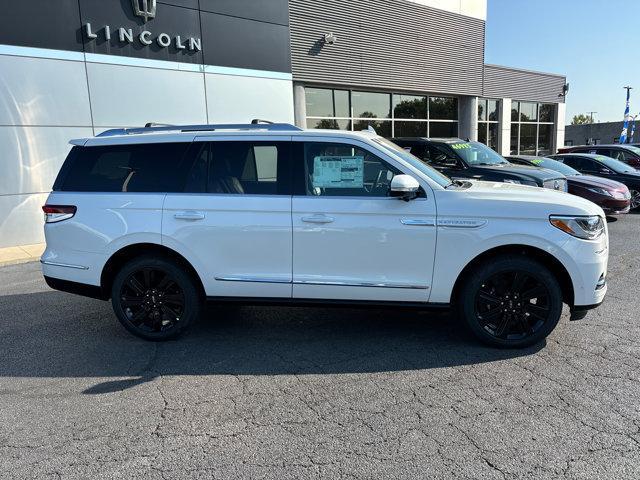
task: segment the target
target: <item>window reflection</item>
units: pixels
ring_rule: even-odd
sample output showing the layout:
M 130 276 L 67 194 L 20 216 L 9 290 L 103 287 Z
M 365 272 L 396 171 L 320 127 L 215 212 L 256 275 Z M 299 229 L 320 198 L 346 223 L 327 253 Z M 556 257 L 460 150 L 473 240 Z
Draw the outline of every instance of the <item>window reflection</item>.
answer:
M 394 109 L 394 118 L 411 119 L 428 119 L 428 102 L 427 97 L 423 96 L 401 95 L 395 94 L 393 95 Z

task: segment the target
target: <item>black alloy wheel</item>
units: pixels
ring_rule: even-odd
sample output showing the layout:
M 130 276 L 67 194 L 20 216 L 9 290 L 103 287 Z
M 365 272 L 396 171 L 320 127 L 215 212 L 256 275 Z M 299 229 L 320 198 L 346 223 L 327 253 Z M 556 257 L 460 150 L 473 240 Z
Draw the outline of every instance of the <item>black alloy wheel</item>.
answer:
M 484 330 L 492 336 L 503 340 L 522 339 L 533 334 L 543 326 L 549 318 L 550 310 L 550 296 L 547 288 L 542 282 L 523 271 L 516 270 L 498 273 L 488 278 L 481 286 L 476 295 L 475 302 L 475 314 Z
M 116 276 L 112 289 L 112 303 L 116 314 L 125 328 L 135 335 L 150 340 L 163 340 L 175 337 L 187 328 L 200 313 L 200 300 L 197 288 L 188 274 L 176 264 L 168 260 L 146 257 L 128 263 Z
M 552 273 L 541 263 L 520 255 L 501 257 L 483 264 L 469 276 L 462 289 L 462 314 L 473 333 L 486 343 L 501 347 L 523 347 L 534 344 L 546 337 L 557 326 L 562 310 L 562 293 L 558 282 Z

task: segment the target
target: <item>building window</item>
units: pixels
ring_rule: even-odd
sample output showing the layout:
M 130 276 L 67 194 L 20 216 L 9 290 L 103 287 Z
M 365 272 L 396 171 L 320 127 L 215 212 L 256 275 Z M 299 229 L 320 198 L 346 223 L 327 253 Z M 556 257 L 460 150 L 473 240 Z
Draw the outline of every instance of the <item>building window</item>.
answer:
M 511 154 L 532 155 L 542 156 L 551 154 L 553 147 L 554 120 L 555 104 L 547 104 L 528 102 L 521 102 L 515 101 L 512 104 L 511 121 L 511 137 L 510 148 Z
M 386 137 L 456 137 L 458 133 L 458 99 L 450 97 L 433 97 L 418 95 L 305 87 L 307 128 L 337 129 L 358 131 L 367 129 L 370 125 L 380 135 Z
M 493 99 L 488 99 L 478 98 L 478 141 L 486 145 L 495 150 L 498 150 L 498 132 L 499 128 L 498 105 L 498 101 Z

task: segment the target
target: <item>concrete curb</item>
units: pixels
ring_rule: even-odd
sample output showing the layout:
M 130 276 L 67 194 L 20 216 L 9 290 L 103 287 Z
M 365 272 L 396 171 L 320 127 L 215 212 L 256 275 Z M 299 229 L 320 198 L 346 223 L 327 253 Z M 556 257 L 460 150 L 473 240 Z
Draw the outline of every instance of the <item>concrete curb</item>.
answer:
M 45 248 L 45 244 L 33 244 L 29 245 L 26 245 L 11 247 L 0 248 L 0 267 L 5 266 L 39 261 L 40 258 Z

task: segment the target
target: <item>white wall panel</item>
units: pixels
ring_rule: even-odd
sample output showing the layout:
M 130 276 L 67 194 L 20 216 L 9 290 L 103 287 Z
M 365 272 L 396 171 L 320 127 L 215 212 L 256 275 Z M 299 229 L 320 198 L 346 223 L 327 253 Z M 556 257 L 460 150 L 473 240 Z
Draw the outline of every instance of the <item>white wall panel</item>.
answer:
M 101 127 L 121 125 L 142 126 L 148 122 L 179 124 L 206 123 L 206 109 L 203 74 L 191 72 L 105 64 L 87 63 L 87 68 L 92 104 L 94 123 L 96 127 Z
M 91 119 L 84 63 L 80 62 L 4 55 L 0 55 L 0 125 L 40 125 L 91 126 Z
M 43 214 L 41 208 L 45 203 L 48 194 L 36 194 L 34 195 L 16 195 L 0 196 L 0 229 L 0 248 L 10 246 L 40 243 L 44 241 L 43 224 Z
M 294 123 L 293 102 L 293 86 L 290 80 L 214 74 L 206 74 L 207 96 L 207 104 L 210 123 L 245 123 L 255 118 L 259 118 L 279 122 Z
M 2 173 L 0 177 L 0 195 L 48 192 L 51 188 L 58 172 L 71 147 L 68 143 L 70 139 L 83 137 L 92 136 L 92 129 L 88 127 L 84 128 L 58 127 L 0 127 L 0 166 Z

